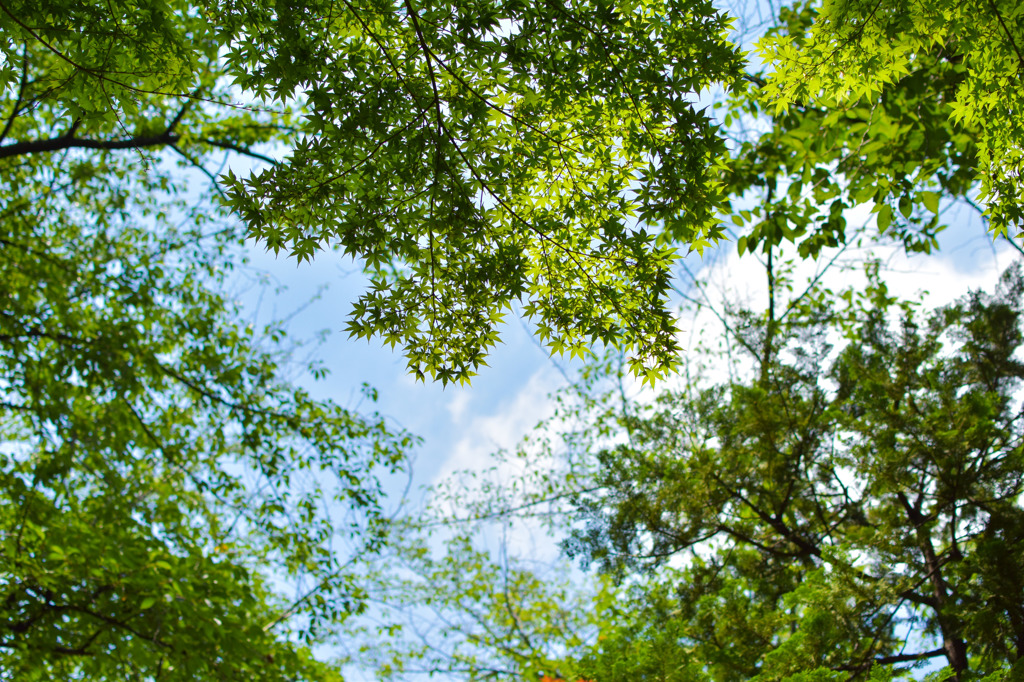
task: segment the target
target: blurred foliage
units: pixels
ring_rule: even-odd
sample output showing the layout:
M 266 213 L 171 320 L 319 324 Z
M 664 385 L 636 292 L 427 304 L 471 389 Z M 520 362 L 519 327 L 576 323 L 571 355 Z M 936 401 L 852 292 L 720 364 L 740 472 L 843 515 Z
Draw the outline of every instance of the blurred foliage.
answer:
M 163 112 L 144 108 L 130 122 L 122 109 L 110 121 L 89 112 L 83 88 L 107 103 L 96 83 L 65 68 L 40 40 L 16 44 L 28 75 L 5 102 L 7 145 L 0 147 L 0 549 L 0 678 L 15 680 L 92 679 L 226 680 L 231 679 L 338 679 L 337 667 L 320 664 L 310 652 L 332 626 L 363 607 L 362 597 L 347 568 L 346 546 L 354 556 L 379 549 L 385 527 L 379 476 L 402 468 L 411 438 L 371 412 L 364 414 L 318 399 L 283 378 L 293 370 L 284 328 L 255 329 L 226 294 L 241 255 L 242 231 L 172 163 L 113 145 L 93 150 L 71 141 L 116 136 Z M 12 153 L 20 146 L 54 134 L 64 149 Z M 207 115 L 196 109 L 185 122 L 198 134 Z M 153 50 L 138 59 L 170 60 L 174 53 Z M 4 26 L 3 37 L 9 47 L 17 34 Z M 43 3 L 34 9 L 63 15 Z

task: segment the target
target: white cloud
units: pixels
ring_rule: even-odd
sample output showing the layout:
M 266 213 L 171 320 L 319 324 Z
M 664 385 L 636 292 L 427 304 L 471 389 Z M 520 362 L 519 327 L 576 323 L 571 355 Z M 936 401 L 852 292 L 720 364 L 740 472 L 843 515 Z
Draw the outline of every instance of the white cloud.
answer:
M 482 472 L 494 464 L 492 455 L 499 450 L 515 448 L 538 422 L 552 414 L 553 406 L 547 396 L 565 382 L 560 374 L 549 366 L 545 366 L 535 372 L 516 394 L 504 401 L 500 401 L 490 414 L 474 414 L 471 406 L 472 394 L 467 391 L 456 394 L 447 406 L 454 422 L 460 422 L 469 413 L 469 417 L 462 428 L 462 433 L 434 480 L 435 485 L 460 471 Z
M 446 407 L 449 413 L 451 421 L 455 424 L 459 424 L 462 420 L 471 404 L 472 400 L 472 393 L 467 390 L 463 390 L 456 393 L 449 402 Z
M 1020 255 L 1005 244 L 992 245 L 987 238 L 971 241 L 973 248 L 955 249 L 950 253 L 908 256 L 901 245 L 879 246 L 843 253 L 829 266 L 830 253 L 816 260 L 795 260 L 788 277 L 793 284 L 792 293 L 780 292 L 775 302 L 777 315 L 815 279 L 834 292 L 851 286 L 861 287 L 867 282 L 863 264 L 871 257 L 881 261 L 881 277 L 888 287 L 890 294 L 906 300 L 918 300 L 928 309 L 951 303 L 972 289 L 993 291 L 1000 274 Z M 762 255 L 738 255 L 733 245 L 728 244 L 696 267 L 690 263 L 692 283 L 686 295 L 702 305 L 689 308 L 678 323 L 682 331 L 680 342 L 692 360 L 704 357 L 697 349 L 718 349 L 725 351 L 729 342 L 721 318 L 727 306 L 746 308 L 757 313 L 765 311 L 768 305 L 767 274 Z M 728 380 L 731 363 L 705 364 L 703 377 L 715 383 Z M 776 253 L 776 270 L 786 258 Z M 686 378 L 676 378 L 668 383 L 677 385 Z
M 432 482 L 435 486 L 447 483 L 459 487 L 461 482 L 472 487 L 484 485 L 479 494 L 508 497 L 494 501 L 497 507 L 522 495 L 522 486 L 527 477 L 524 461 L 516 457 L 494 458 L 495 453 L 503 450 L 514 451 L 542 420 L 552 416 L 555 406 L 548 396 L 563 385 L 565 380 L 559 372 L 547 364 L 532 374 L 516 393 L 501 401 L 488 413 L 480 414 L 474 409 L 472 394 L 468 391 L 458 393 L 447 406 L 454 422 L 461 424 L 461 434 Z M 556 559 L 559 549 L 539 524 L 529 520 L 518 519 L 511 523 L 506 520 L 481 525 L 479 539 L 496 554 L 506 552 L 510 556 L 542 561 Z M 465 514 L 465 509 L 446 509 L 444 513 L 459 517 Z

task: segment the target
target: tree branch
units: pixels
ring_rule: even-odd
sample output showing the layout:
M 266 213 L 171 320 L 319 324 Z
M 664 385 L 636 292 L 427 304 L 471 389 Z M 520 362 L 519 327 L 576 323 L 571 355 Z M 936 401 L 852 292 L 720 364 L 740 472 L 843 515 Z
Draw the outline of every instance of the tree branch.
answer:
M 1018 74 L 1024 66 L 1024 57 L 1013 36 L 1006 24 L 994 1 L 995 0 L 989 0 L 989 4 L 998 21 L 1006 35 L 1018 59 Z
M 942 648 L 938 648 L 930 651 L 908 654 L 902 654 L 870 659 L 858 664 L 851 664 L 837 667 L 833 670 L 848 672 L 861 672 L 869 669 L 876 665 L 889 665 L 897 663 L 917 661 L 945 655 L 946 651 Z
M 137 149 L 167 145 L 176 143 L 180 137 L 169 129 L 157 135 L 143 136 L 111 140 L 95 140 L 76 138 L 73 132 L 54 138 L 21 142 L 0 146 L 0 159 L 35 153 L 46 153 L 75 148 L 106 150 Z
M 272 158 L 256 152 L 248 148 L 230 142 L 215 140 L 206 138 L 202 138 L 197 141 L 216 147 L 228 150 L 259 160 L 263 161 L 273 166 L 279 165 L 278 161 Z

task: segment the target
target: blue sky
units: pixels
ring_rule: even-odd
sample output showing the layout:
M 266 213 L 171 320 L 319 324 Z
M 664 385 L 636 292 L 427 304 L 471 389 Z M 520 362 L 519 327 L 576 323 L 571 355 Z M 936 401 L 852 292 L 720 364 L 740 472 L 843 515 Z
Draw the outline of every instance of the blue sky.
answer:
M 380 392 L 377 408 L 394 422 L 423 438 L 414 463 L 414 485 L 429 484 L 454 468 L 482 466 L 490 452 L 513 445 L 550 411 L 546 395 L 564 384 L 573 366 L 565 357 L 552 357 L 534 340 L 526 322 L 511 316 L 504 326 L 501 342 L 469 387 L 417 381 L 407 373 L 401 350 L 383 346 L 378 340 L 351 340 L 343 330 L 350 307 L 366 283 L 353 261 L 331 252 L 322 252 L 313 262 L 299 265 L 284 255 L 275 257 L 253 244 L 250 250 L 251 266 L 268 274 L 270 286 L 242 292 L 242 301 L 260 323 L 294 314 L 288 325 L 292 338 L 313 338 L 324 331 L 322 345 L 308 349 L 330 372 L 327 378 L 314 383 L 309 376 L 296 377 L 318 397 L 329 398 L 345 406 L 359 405 L 361 384 L 366 381 Z M 905 258 L 894 248 L 878 252 L 890 261 L 890 280 L 898 293 L 912 298 L 927 289 L 929 301 L 938 305 L 964 293 L 968 286 L 992 286 L 1011 255 L 1006 245 L 993 244 L 978 221 L 966 214 L 949 216 L 955 224 L 944 234 L 938 255 Z M 756 303 L 764 290 L 763 274 L 751 256 L 739 260 L 730 241 L 701 257 L 692 254 L 684 261 L 691 273 L 708 285 L 708 295 Z M 707 320 L 684 322 L 685 343 L 713 342 L 714 326 Z M 850 259 L 863 258 L 865 251 L 850 251 Z M 801 267 L 809 275 L 821 261 Z M 701 330 L 704 340 L 699 342 L 693 332 Z
M 564 383 L 563 371 L 571 370 L 567 358 L 553 358 L 537 344 L 523 320 L 510 316 L 502 331 L 503 341 L 469 386 L 416 381 L 407 371 L 401 349 L 384 346 L 377 340 L 353 340 L 343 330 L 352 303 L 362 291 L 366 281 L 352 261 L 324 251 L 311 263 L 297 264 L 283 254 L 277 257 L 252 244 L 249 253 L 252 267 L 269 275 L 269 286 L 240 292 L 247 312 L 261 323 L 295 314 L 287 325 L 292 338 L 312 339 L 324 331 L 322 344 L 309 350 L 329 371 L 327 378 L 315 382 L 307 375 L 296 378 L 319 398 L 328 398 L 350 408 L 360 404 L 360 387 L 363 381 L 378 389 L 379 400 L 376 409 L 401 426 L 424 439 L 414 461 L 414 487 L 434 482 L 453 456 L 465 462 L 516 441 L 547 413 L 546 395 Z

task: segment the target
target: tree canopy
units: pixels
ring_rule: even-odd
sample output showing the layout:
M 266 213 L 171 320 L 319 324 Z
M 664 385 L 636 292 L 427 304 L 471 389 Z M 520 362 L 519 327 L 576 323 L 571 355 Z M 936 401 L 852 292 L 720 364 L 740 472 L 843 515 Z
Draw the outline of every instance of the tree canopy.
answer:
M 620 355 L 593 366 L 563 397 L 561 413 L 517 452 L 434 498 L 450 510 L 411 521 L 414 529 L 449 529 L 443 553 L 406 531 L 397 559 L 378 563 L 374 591 L 380 627 L 362 636 L 387 640 L 363 656 L 388 680 L 442 674 L 464 679 L 666 680 L 684 682 L 786 682 L 913 679 L 1003 682 L 1019 678 L 1024 659 L 1024 587 L 1019 568 L 1024 558 L 1024 471 L 1021 399 L 1024 277 L 1018 265 L 1006 272 L 994 293 L 971 291 L 950 305 L 930 310 L 889 292 L 875 263 L 869 264 L 867 288 L 794 290 L 775 316 L 740 309 L 724 314 L 732 349 L 691 351 L 686 383 L 642 399 L 629 398 L 621 383 L 629 379 Z M 567 553 L 603 570 L 598 580 L 585 580 L 515 553 L 505 544 L 489 554 L 477 534 L 484 528 L 504 539 L 540 522 L 561 533 Z M 526 474 L 511 481 L 508 457 Z M 775 280 L 780 302 L 786 289 L 780 268 Z
M 595 341 L 627 347 L 634 372 L 653 381 L 676 362 L 679 350 L 667 301 L 673 265 L 683 252 L 701 251 L 724 235 L 720 212 L 738 195 L 720 128 L 699 99 L 712 87 L 741 92 L 742 78 L 760 84 L 748 107 L 767 97 L 780 119 L 783 145 L 810 145 L 815 155 L 796 170 L 805 188 L 819 182 L 830 157 L 843 159 L 842 189 L 815 187 L 817 207 L 831 202 L 826 221 L 795 213 L 796 225 L 777 230 L 813 230 L 822 244 L 842 240 L 841 208 L 872 199 L 883 230 L 898 216 L 923 222 L 925 243 L 936 225 L 913 209 L 937 210 L 935 182 L 980 194 L 998 232 L 1020 223 L 1018 184 L 1020 11 L 1011 0 L 992 1 L 977 15 L 958 3 L 810 3 L 783 10 L 782 23 L 759 47 L 770 63 L 768 75 L 743 74 L 743 57 L 727 36 L 732 20 L 710 3 L 669 0 L 528 3 L 515 0 L 433 3 L 319 0 L 296 2 L 92 2 L 74 1 L 0 4 L 0 81 L 8 107 L 0 139 L 0 161 L 65 150 L 170 150 L 211 176 L 219 173 L 216 152 L 227 150 L 250 157 L 218 179 L 226 206 L 245 222 L 250 238 L 302 261 L 334 251 L 358 259 L 372 280 L 344 323 L 350 334 L 402 347 L 412 373 L 446 382 L 470 378 L 498 339 L 498 325 L 511 310 L 534 320 L 536 333 L 552 350 L 583 356 Z
M 714 123 L 694 102 L 703 88 L 738 77 L 740 57 L 724 36 L 730 22 L 708 2 L 579 3 L 544 5 L 519 1 L 417 5 L 411 2 L 314 2 L 4 3 L 0 16 L 4 68 L 0 76 L 9 104 L 0 159 L 71 149 L 169 149 L 210 172 L 212 151 L 231 149 L 267 162 L 263 169 L 231 171 L 223 178 L 226 205 L 245 221 L 249 234 L 274 251 L 286 251 L 300 261 L 331 249 L 358 258 L 372 278 L 370 288 L 353 306 L 347 330 L 403 347 L 413 373 L 446 381 L 469 378 L 497 340 L 496 326 L 514 303 L 537 322 L 537 334 L 555 350 L 581 354 L 592 341 L 621 342 L 633 350 L 637 370 L 662 371 L 677 350 L 665 295 L 675 251 L 658 235 L 663 232 L 699 251 L 720 236 L 714 209 L 722 198 L 714 164 L 723 147 Z
M 381 418 L 317 400 L 280 377 L 285 348 L 240 319 L 236 308 L 211 288 L 225 281 L 231 242 L 206 223 L 181 229 L 150 213 L 162 205 L 147 186 L 141 202 L 131 199 L 138 186 L 112 184 L 110 175 L 75 172 L 80 165 L 67 158 L 70 172 L 6 178 L 21 191 L 5 194 L 4 231 L 0 241 L 0 291 L 5 302 L 0 325 L 0 443 L 0 670 L 12 680 L 141 677 L 152 679 L 327 679 L 329 669 L 314 661 L 308 649 L 325 626 L 359 609 L 359 592 L 344 569 L 346 543 L 356 552 L 372 551 L 381 541 L 382 502 L 378 474 L 401 466 L 410 437 L 387 426 Z M 296 601 L 285 587 L 294 584 L 309 592 Z
M 171 165 L 127 151 L 94 137 L 103 124 L 82 110 L 90 100 L 81 96 L 78 123 L 61 111 L 56 90 L 76 88 L 72 72 L 40 43 L 22 44 L 16 93 L 7 90 L 4 157 L 0 162 L 0 501 L 0 675 L 6 679 L 331 679 L 337 668 L 320 663 L 310 652 L 328 626 L 359 610 L 362 600 L 345 561 L 380 546 L 384 511 L 379 477 L 402 466 L 411 438 L 376 415 L 318 400 L 285 379 L 289 347 L 278 324 L 254 327 L 227 294 L 240 255 L 241 230 Z M 25 148 L 48 138 L 48 153 L 29 153 Z

